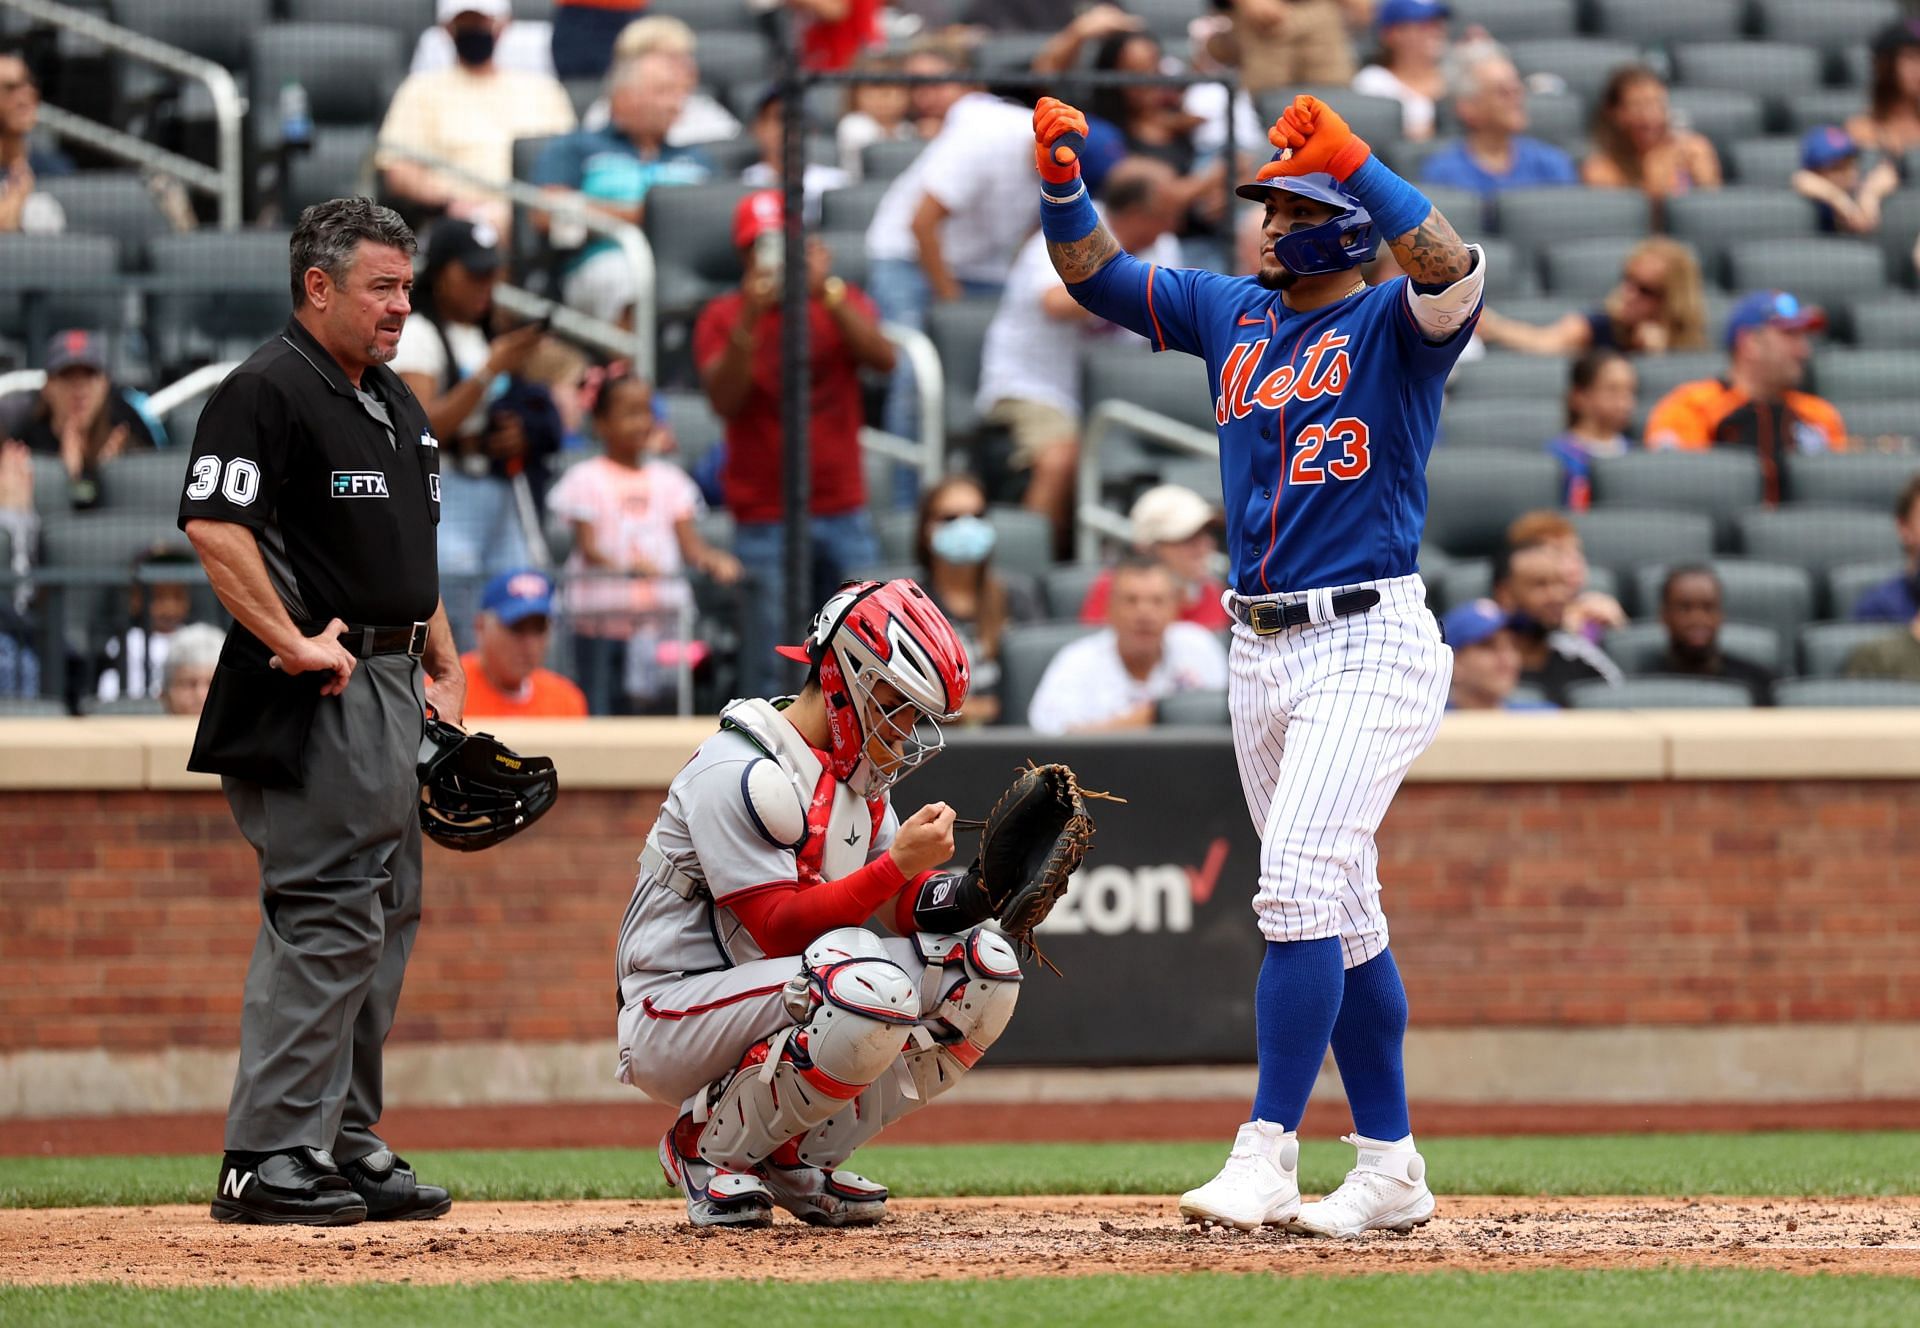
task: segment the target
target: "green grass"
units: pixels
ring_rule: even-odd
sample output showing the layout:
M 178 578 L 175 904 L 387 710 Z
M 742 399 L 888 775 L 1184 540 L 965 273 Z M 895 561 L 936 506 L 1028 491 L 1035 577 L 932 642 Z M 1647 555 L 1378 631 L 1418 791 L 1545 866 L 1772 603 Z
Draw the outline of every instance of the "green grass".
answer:
M 1012 1328 L 1083 1324 L 1117 1328 L 1129 1325 L 1319 1323 L 1420 1325 L 1424 1328 L 1693 1328 L 1696 1324 L 1749 1328 L 1843 1328 L 1920 1323 L 1920 1280 L 1874 1277 L 1805 1277 L 1768 1272 L 1663 1269 L 1607 1272 L 1547 1271 L 1507 1275 L 1455 1273 L 1327 1278 L 1208 1274 L 987 1282 L 773 1284 L 509 1283 L 424 1287 L 381 1285 L 303 1287 L 264 1291 L 227 1288 L 143 1290 L 107 1285 L 48 1288 L 0 1288 L 0 1321 L 12 1326 L 82 1324 L 110 1328 L 183 1324 L 206 1328 L 262 1323 L 278 1328 L 332 1328 L 355 1323 L 401 1323 L 410 1328 L 475 1328 L 488 1324 L 565 1324 L 572 1328 L 680 1328 L 696 1324 L 911 1323 L 917 1328 Z
M 1436 1190 L 1464 1194 L 1775 1195 L 1880 1196 L 1920 1192 L 1920 1134 L 1893 1132 L 1808 1132 L 1796 1133 L 1434 1139 L 1421 1142 Z M 1214 1143 L 1025 1144 L 869 1147 L 855 1160 L 858 1167 L 902 1195 L 942 1196 L 1071 1193 L 1176 1193 L 1214 1173 L 1224 1156 L 1224 1140 Z M 468 1201 L 664 1197 L 667 1193 L 651 1150 L 432 1151 L 406 1148 L 419 1173 Z M 0 1208 L 204 1202 L 211 1197 L 217 1163 L 212 1154 L 181 1157 L 0 1157 Z M 1315 1139 L 1303 1147 L 1301 1188 L 1318 1193 L 1335 1187 L 1354 1156 L 1346 1145 Z

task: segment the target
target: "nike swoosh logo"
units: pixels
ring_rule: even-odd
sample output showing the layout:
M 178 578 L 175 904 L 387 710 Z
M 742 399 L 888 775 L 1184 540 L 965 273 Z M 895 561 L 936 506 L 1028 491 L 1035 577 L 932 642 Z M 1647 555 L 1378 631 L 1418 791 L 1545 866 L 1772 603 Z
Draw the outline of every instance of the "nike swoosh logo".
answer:
M 1267 321 L 1263 318 L 1250 318 L 1242 314 L 1238 319 L 1238 326 L 1249 326 L 1258 325 Z

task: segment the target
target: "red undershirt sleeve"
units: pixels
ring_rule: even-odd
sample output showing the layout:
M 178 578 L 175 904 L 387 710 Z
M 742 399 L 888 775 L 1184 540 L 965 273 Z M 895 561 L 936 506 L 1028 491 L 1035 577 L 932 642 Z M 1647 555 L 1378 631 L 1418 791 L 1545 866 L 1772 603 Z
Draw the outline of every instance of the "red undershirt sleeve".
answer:
M 768 956 L 796 955 L 821 934 L 839 927 L 858 926 L 907 883 L 891 853 L 883 853 L 849 875 L 803 889 L 797 881 L 775 882 L 730 894 L 720 902 L 732 911 L 755 941 Z

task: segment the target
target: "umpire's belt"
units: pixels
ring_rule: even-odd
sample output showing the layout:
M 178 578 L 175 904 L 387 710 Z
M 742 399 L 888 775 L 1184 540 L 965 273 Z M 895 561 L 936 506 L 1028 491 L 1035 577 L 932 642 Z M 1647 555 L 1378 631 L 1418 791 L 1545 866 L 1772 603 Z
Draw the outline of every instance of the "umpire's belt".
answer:
M 354 657 L 360 659 L 389 655 L 403 655 L 417 659 L 423 654 L 427 641 L 429 625 L 425 622 L 416 622 L 408 626 L 385 627 L 350 624 L 339 637 L 339 642 Z
M 1230 600 L 1231 611 L 1236 619 L 1257 635 L 1265 636 L 1306 625 L 1313 620 L 1312 608 L 1306 600 L 1287 603 L 1269 600 L 1248 601 L 1237 598 Z M 1376 589 L 1348 590 L 1331 596 L 1328 602 L 1331 617 L 1343 617 L 1369 610 L 1380 602 L 1381 596 Z

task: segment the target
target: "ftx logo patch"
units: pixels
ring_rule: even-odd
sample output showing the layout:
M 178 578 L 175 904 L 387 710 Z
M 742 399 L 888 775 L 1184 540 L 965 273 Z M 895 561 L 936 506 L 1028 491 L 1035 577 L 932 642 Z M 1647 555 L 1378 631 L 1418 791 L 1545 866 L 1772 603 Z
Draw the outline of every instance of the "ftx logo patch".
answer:
M 332 473 L 331 488 L 334 498 L 385 498 L 389 496 L 386 477 L 381 471 L 336 471 Z

